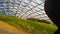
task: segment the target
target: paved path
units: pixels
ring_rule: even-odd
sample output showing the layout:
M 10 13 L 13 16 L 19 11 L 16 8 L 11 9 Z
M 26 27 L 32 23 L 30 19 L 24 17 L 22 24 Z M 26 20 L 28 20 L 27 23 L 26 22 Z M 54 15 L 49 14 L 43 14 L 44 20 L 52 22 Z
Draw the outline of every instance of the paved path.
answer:
M 16 28 L 2 21 L 0 21 L 0 34 L 27 34 L 27 33 L 21 30 L 19 30 Z

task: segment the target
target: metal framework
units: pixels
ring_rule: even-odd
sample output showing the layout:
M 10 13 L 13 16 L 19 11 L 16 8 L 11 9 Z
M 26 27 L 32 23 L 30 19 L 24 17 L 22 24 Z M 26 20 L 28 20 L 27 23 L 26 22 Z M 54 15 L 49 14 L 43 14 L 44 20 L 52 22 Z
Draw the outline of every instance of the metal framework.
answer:
M 21 0 L 0 0 L 0 13 L 2 13 L 13 16 L 18 10 L 20 5 Z
M 0 13 L 3 13 L 8 15 L 15 16 L 23 18 L 31 18 L 29 17 L 34 18 L 42 19 L 46 20 L 51 21 L 48 17 L 44 11 L 44 0 L 0 0 Z

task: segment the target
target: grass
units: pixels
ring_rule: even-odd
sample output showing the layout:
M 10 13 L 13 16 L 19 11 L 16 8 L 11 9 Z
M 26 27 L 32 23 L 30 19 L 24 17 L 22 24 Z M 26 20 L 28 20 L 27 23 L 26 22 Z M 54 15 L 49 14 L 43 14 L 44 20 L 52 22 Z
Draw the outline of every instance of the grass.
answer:
M 56 25 L 43 23 L 39 22 L 37 22 L 33 21 L 20 18 L 13 16 L 9 16 L 2 14 L 0 14 L 0 20 L 5 22 L 17 28 L 22 30 L 31 34 L 54 34 L 54 32 L 58 29 Z
M 29 34 L 25 32 L 21 30 L 20 30 L 13 26 L 8 24 L 8 23 L 3 22 L 5 21 L 0 21 L 0 33 L 3 34 Z

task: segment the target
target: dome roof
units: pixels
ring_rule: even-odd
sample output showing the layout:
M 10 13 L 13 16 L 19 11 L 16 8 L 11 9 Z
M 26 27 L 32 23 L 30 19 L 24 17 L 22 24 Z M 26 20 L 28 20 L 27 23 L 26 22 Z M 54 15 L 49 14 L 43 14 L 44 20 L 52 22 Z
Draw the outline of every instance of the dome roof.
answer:
M 23 18 L 27 19 L 25 18 L 35 18 L 40 19 L 49 20 L 50 22 L 50 20 L 46 14 L 44 10 L 44 0 L 2 0 L 4 1 L 0 0 L 0 9 L 0 13 L 4 13 L 8 15 L 15 16 Z M 2 4 L 3 6 L 2 8 L 1 6 Z M 2 12 L 2 10 L 3 10 L 3 11 Z

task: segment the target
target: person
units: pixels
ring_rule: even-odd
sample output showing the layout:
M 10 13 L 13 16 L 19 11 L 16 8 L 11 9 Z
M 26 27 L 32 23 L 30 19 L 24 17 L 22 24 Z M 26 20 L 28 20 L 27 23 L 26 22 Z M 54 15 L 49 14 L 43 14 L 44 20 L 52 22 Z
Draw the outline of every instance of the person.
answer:
M 60 1 L 58 0 L 45 0 L 44 9 L 49 18 L 55 23 L 56 26 L 57 24 L 58 29 L 55 33 L 54 31 L 54 34 L 60 34 L 59 31 L 60 33 L 60 23 L 59 25 L 60 19 Z

